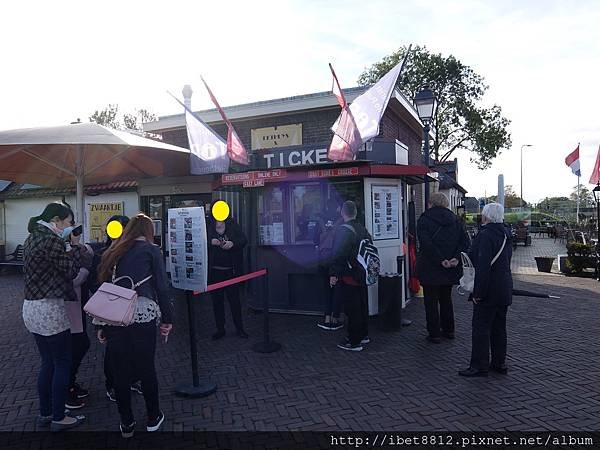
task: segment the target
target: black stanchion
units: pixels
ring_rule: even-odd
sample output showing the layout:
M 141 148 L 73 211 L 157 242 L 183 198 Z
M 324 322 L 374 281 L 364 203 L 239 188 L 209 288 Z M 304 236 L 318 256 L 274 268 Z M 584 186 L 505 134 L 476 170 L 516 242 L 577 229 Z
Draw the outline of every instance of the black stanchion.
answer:
M 179 384 L 176 389 L 176 394 L 187 397 L 195 398 L 204 397 L 213 394 L 217 389 L 216 384 L 208 381 L 201 383 L 200 382 L 198 371 L 198 365 L 197 342 L 196 327 L 195 304 L 193 293 L 190 291 L 186 291 L 186 299 L 188 307 L 189 330 L 190 342 L 190 347 L 192 370 L 192 384 L 184 383 Z
M 272 353 L 281 349 L 281 344 L 270 340 L 269 331 L 269 316 L 268 281 L 268 271 L 267 274 L 262 277 L 262 290 L 261 288 L 263 299 L 263 341 L 258 343 L 253 346 L 254 351 L 262 353 Z

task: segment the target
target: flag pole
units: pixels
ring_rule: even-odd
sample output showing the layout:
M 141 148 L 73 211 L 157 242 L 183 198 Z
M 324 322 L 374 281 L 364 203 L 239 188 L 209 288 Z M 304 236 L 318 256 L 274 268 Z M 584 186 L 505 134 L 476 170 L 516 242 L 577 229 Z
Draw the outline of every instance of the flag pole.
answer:
M 578 225 L 579 223 L 579 218 L 580 200 L 580 177 L 578 174 L 577 181 L 577 205 L 577 217 L 576 221 Z

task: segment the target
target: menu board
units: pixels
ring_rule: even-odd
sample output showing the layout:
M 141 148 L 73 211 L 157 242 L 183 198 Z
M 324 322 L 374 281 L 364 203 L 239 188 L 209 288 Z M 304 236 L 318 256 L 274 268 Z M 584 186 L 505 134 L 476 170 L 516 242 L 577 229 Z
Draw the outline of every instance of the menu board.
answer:
M 189 208 L 177 208 L 168 210 L 168 234 L 169 262 L 172 283 L 173 288 L 203 292 L 207 290 L 207 265 L 208 261 L 207 250 L 207 240 L 204 207 L 191 207 Z
M 372 227 L 374 240 L 399 239 L 399 214 L 400 210 L 399 193 L 398 186 L 372 185 Z

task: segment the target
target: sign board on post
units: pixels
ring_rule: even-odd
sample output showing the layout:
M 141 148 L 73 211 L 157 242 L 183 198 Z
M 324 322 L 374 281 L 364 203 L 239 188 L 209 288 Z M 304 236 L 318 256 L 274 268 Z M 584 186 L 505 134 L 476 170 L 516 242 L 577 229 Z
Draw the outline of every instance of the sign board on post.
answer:
M 88 203 L 88 210 L 89 242 L 100 242 L 104 241 L 106 233 L 105 230 L 108 220 L 115 215 L 124 215 L 124 202 L 107 202 L 103 203 Z
M 174 288 L 193 291 L 205 292 L 207 288 L 208 262 L 206 225 L 204 207 L 192 207 L 190 208 L 177 208 L 168 210 L 168 234 L 169 262 L 171 277 L 171 282 Z
M 400 239 L 399 231 L 400 201 L 399 191 L 397 186 L 377 185 L 372 185 L 372 227 L 374 240 Z

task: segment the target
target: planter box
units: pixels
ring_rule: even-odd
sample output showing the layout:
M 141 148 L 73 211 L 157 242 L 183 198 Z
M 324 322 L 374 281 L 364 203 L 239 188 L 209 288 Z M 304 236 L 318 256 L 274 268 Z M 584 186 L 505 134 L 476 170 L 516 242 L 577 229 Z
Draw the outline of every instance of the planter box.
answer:
M 571 272 L 571 271 L 567 266 L 567 261 L 568 255 L 558 255 L 558 266 L 559 272 L 567 274 Z
M 555 259 L 554 257 L 535 257 L 535 259 L 539 273 L 540 272 L 550 273 L 552 269 L 553 263 Z

